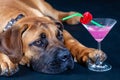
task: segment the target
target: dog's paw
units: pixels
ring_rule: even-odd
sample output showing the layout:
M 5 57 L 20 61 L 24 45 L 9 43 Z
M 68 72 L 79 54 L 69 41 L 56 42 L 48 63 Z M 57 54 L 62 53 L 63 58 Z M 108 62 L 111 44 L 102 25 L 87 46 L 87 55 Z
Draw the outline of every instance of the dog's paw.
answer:
M 13 64 L 7 56 L 3 54 L 0 54 L 0 76 L 10 76 L 14 74 L 19 70 L 18 65 L 19 64 Z
M 7 63 L 8 62 L 3 62 L 1 63 L 0 64 L 1 69 L 0 74 L 2 76 L 10 76 L 16 73 L 19 69 L 17 64 Z
M 88 56 L 88 61 L 89 61 L 94 64 L 99 64 L 100 62 L 104 62 L 105 61 L 107 57 L 105 53 L 102 51 L 98 50 L 94 50 L 94 51 L 89 53 Z
M 26 66 L 30 67 L 30 62 L 29 58 L 28 58 L 24 56 L 19 63 L 19 64 L 24 65 L 28 65 Z
M 71 18 L 66 21 L 68 24 L 73 25 L 80 23 L 80 17 L 78 16 L 74 16 L 76 17 Z M 75 14 L 77 12 L 69 12 L 69 15 Z
M 84 49 L 82 53 L 83 54 L 82 57 L 82 62 L 87 63 L 88 63 L 89 60 L 92 64 L 96 64 L 99 59 L 99 62 L 104 62 L 105 61 L 107 57 L 105 53 L 102 51 L 96 49 L 90 48 L 86 48 L 88 49 Z

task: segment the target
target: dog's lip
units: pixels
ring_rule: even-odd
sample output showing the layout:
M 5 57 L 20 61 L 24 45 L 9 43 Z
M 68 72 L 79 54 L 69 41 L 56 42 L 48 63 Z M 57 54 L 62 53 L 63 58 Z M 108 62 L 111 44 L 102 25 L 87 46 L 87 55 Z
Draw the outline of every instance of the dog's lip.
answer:
M 50 62 L 49 61 L 48 66 L 50 66 L 51 69 L 55 69 L 55 70 L 61 67 L 59 67 L 60 66 L 56 66 L 56 65 L 60 65 L 61 66 L 61 64 L 65 64 L 65 66 L 62 66 L 64 68 L 61 68 L 65 70 L 69 69 L 73 69 L 74 67 L 74 63 L 73 59 L 70 59 L 66 61 L 61 63 L 56 63 Z
M 72 70 L 74 68 L 74 62 L 72 58 L 70 58 L 70 59 L 64 62 L 58 62 L 55 67 L 55 64 L 53 66 L 51 66 L 52 65 L 52 62 L 53 60 L 51 60 L 50 61 L 44 64 L 44 66 L 42 68 L 41 69 L 39 65 L 35 66 L 37 64 L 33 65 L 33 70 L 37 71 L 37 72 L 41 72 L 46 74 L 60 74 L 60 73 L 66 72 L 67 70 Z M 34 66 L 35 66 L 35 67 Z M 42 68 L 43 68 L 43 69 Z
M 44 73 L 53 74 L 58 74 L 66 71 L 67 69 L 67 67 L 65 67 L 65 68 L 61 70 L 62 69 L 56 69 L 48 68 L 46 72 L 45 70 Z
M 45 71 L 43 71 L 43 73 L 50 74 L 60 74 L 65 72 L 69 70 L 72 70 L 74 67 L 74 65 L 71 66 L 67 67 L 69 66 L 65 67 L 63 68 L 65 69 L 60 70 L 62 69 L 53 69 L 49 68 L 47 72 Z

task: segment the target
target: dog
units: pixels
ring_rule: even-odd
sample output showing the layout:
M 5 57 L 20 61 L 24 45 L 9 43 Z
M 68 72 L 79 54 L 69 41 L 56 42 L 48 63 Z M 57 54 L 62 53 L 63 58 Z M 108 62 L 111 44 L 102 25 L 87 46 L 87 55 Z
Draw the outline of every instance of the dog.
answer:
M 72 14 L 77 13 L 73 11 L 67 12 L 65 12 L 59 11 L 55 9 L 48 3 L 44 0 L 0 0 L 0 18 L 1 16 L 0 23 L 0 75 L 3 76 L 10 76 L 18 72 L 19 68 L 18 64 L 30 66 L 36 71 L 45 73 L 50 74 L 55 74 L 63 72 L 69 69 L 73 69 L 74 65 L 74 60 L 75 60 L 80 64 L 87 64 L 88 60 L 91 60 L 92 63 L 95 63 L 96 59 L 100 58 L 98 59 L 103 62 L 106 58 L 105 52 L 101 51 L 98 54 L 98 50 L 93 48 L 89 48 L 85 46 L 76 40 L 69 32 L 64 29 L 62 22 L 62 18 L 63 18 Z M 65 21 L 63 21 L 69 24 L 77 24 L 79 21 L 80 17 L 75 17 Z

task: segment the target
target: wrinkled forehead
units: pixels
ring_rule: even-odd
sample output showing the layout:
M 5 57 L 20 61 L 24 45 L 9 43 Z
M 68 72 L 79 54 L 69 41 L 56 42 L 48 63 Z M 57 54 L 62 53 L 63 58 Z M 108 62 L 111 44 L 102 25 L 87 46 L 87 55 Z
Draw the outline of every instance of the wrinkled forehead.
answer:
M 40 34 L 41 33 L 46 33 L 47 34 L 48 33 L 55 34 L 55 33 L 58 29 L 56 25 L 53 23 L 39 23 L 38 21 L 38 24 L 35 24 L 30 27 L 29 31 L 32 32 Z
M 36 23 L 31 25 L 27 25 L 30 27 L 29 28 L 25 34 L 24 37 L 28 39 L 26 40 L 31 40 L 27 42 L 30 42 L 40 38 L 40 36 L 43 32 L 50 40 L 50 38 L 54 38 L 55 37 L 58 30 L 57 26 L 53 23 L 45 23 L 38 22 Z

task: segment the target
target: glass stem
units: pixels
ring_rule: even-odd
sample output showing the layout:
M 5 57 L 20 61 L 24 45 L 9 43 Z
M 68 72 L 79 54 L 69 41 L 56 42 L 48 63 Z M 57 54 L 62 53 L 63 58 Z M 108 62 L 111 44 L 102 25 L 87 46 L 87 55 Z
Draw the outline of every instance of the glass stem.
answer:
M 98 42 L 98 54 L 101 50 L 101 42 Z M 103 63 L 99 60 L 101 59 L 99 58 L 95 61 L 100 65 Z
M 100 52 L 101 48 L 101 42 L 98 42 L 98 49 Z

